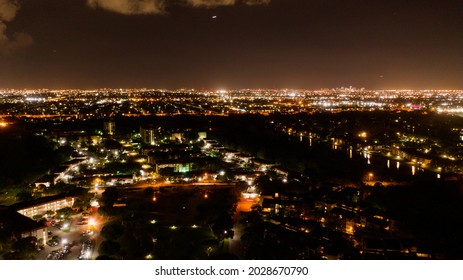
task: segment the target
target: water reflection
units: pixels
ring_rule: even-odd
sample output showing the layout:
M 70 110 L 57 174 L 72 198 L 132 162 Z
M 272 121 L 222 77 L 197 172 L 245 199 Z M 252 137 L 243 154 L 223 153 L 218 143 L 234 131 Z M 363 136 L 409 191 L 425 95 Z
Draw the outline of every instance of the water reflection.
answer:
M 314 143 L 312 138 L 308 137 L 311 149 L 322 149 L 339 150 L 346 151 L 342 153 L 345 158 L 348 154 L 348 158 L 360 167 L 361 166 L 360 161 L 364 164 L 370 165 L 371 168 L 375 168 L 383 172 L 389 169 L 389 172 L 385 173 L 390 178 L 398 178 L 403 181 L 404 175 L 413 176 L 421 176 L 428 173 L 426 169 L 406 162 L 401 170 L 401 162 L 402 158 L 398 156 L 391 158 L 391 154 L 390 152 L 385 156 L 377 155 L 371 151 L 369 147 L 360 149 L 354 146 L 345 146 L 334 141 L 326 143 L 316 139 Z M 441 174 L 435 175 L 431 173 L 433 178 L 441 178 Z M 391 169 L 395 162 L 396 169 L 391 170 Z M 409 165 L 411 169 L 407 169 Z M 386 164 L 383 164 L 385 160 Z

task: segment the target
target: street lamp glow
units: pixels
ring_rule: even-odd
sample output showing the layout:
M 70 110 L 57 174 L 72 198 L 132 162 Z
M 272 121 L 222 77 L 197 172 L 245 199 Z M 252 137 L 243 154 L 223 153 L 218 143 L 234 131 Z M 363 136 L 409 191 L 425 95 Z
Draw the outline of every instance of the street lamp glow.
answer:
M 88 259 L 91 257 L 91 251 L 87 250 L 85 253 L 85 258 Z
M 369 181 L 371 181 L 373 176 L 373 173 L 369 173 L 368 175 Z
M 95 207 L 99 207 L 99 202 L 95 199 L 96 200 L 92 200 L 90 204 L 90 206 Z

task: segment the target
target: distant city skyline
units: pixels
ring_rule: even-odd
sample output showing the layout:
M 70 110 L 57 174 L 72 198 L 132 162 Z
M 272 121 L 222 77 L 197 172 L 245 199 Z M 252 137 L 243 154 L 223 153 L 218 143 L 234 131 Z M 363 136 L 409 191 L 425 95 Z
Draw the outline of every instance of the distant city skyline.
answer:
M 461 53 L 463 46 L 463 2 L 455 0 L 438 1 L 358 0 L 209 0 L 100 0 L 40 1 L 0 0 L 0 88 L 34 89 L 45 88 L 53 89 L 144 88 L 159 88 L 174 89 L 181 88 L 212 89 L 279 88 L 315 90 L 325 88 L 352 87 L 374 89 L 463 89 L 463 57 Z

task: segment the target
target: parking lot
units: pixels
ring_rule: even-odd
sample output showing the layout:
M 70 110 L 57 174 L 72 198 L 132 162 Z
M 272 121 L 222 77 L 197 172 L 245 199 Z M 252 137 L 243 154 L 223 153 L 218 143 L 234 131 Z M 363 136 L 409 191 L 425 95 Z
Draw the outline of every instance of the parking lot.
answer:
M 42 260 L 77 260 L 94 259 L 98 256 L 97 249 L 100 242 L 99 231 L 101 230 L 102 218 L 94 216 L 89 218 L 98 221 L 91 224 L 81 222 L 81 214 L 71 217 L 69 227 L 59 228 L 56 226 L 48 226 L 49 236 L 49 243 L 37 254 L 36 258 Z

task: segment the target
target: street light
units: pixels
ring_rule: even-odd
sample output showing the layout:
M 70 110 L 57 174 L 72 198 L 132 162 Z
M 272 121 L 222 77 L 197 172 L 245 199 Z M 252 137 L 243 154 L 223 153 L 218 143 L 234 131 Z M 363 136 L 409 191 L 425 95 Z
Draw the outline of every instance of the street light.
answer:
M 373 173 L 369 173 L 368 175 L 369 181 L 372 181 Z
M 95 219 L 94 218 L 90 218 L 92 219 L 89 219 L 88 223 L 89 227 L 89 230 L 93 231 L 95 227 L 96 223 Z
M 65 224 L 64 222 L 61 228 L 64 232 L 65 231 L 69 229 L 70 225 L 70 224 L 66 222 Z

